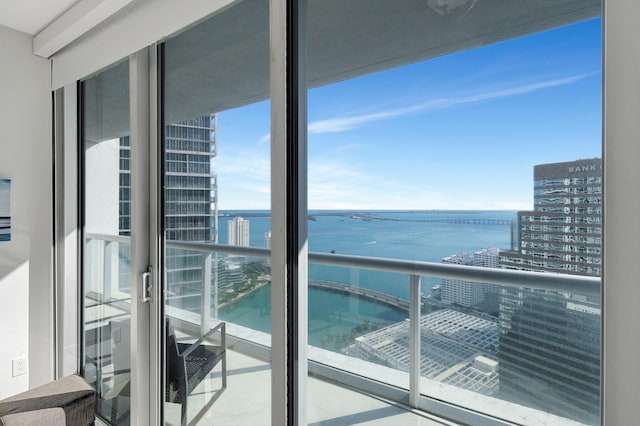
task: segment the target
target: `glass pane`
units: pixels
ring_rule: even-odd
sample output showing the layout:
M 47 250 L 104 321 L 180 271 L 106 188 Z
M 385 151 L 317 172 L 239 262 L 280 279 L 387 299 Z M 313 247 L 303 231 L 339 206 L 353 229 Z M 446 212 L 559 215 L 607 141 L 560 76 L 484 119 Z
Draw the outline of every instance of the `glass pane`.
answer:
M 98 391 L 97 413 L 112 424 L 130 425 L 130 314 L 131 310 L 130 283 L 130 206 L 129 75 L 129 61 L 125 61 L 82 82 L 82 112 L 83 216 L 83 296 L 84 310 L 83 321 L 84 343 L 83 375 Z
M 600 305 L 602 173 L 601 166 L 601 1 L 572 2 L 563 0 L 523 2 L 516 8 L 497 7 L 496 3 L 475 1 L 365 2 L 329 2 L 308 0 L 308 75 L 309 211 L 309 345 L 313 371 L 331 369 L 331 381 L 407 403 L 411 383 L 420 383 L 419 407 L 427 407 L 430 398 L 520 424 L 598 424 L 600 413 Z M 320 387 L 311 386 L 310 422 L 339 421 L 348 415 L 373 420 L 396 414 L 353 405 L 348 413 L 340 404 L 332 404 Z M 442 268 L 445 275 L 420 273 L 421 295 L 410 301 L 410 283 L 423 268 Z M 501 269 L 506 280 L 484 282 L 482 268 Z M 313 262 L 314 252 L 329 254 L 349 267 L 331 266 L 332 260 Z M 523 271 L 546 272 L 522 288 Z M 420 377 L 410 382 L 411 366 L 419 366 Z M 420 307 L 414 318 L 410 318 L 410 302 Z M 415 262 L 388 264 L 373 258 Z M 420 351 L 411 352 L 411 343 L 420 340 Z
M 164 78 L 164 222 L 165 252 L 164 265 L 166 281 L 165 306 L 166 350 L 164 419 L 166 424 L 225 423 L 225 419 L 233 419 L 231 423 L 264 424 L 270 420 L 270 364 L 268 357 L 270 342 L 270 267 L 268 250 L 258 256 L 237 251 L 250 247 L 266 248 L 270 227 L 270 130 L 268 0 L 238 3 L 165 42 L 163 50 Z M 242 340 L 241 351 L 234 347 L 225 347 L 226 333 Z M 234 246 L 235 252 L 228 253 L 224 246 Z

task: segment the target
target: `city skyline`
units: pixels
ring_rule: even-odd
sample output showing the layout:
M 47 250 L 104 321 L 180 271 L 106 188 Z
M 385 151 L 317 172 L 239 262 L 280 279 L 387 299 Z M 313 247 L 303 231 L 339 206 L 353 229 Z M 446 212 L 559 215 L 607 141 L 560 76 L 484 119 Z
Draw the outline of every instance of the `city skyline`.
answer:
M 435 209 L 526 210 L 531 208 L 532 193 L 531 182 L 533 165 L 601 157 L 601 53 L 600 18 L 584 22 L 313 89 L 309 90 L 309 209 L 431 210 Z M 219 154 L 214 163 L 220 182 L 219 205 L 222 210 L 270 209 L 269 184 L 269 101 L 264 101 L 219 113 Z

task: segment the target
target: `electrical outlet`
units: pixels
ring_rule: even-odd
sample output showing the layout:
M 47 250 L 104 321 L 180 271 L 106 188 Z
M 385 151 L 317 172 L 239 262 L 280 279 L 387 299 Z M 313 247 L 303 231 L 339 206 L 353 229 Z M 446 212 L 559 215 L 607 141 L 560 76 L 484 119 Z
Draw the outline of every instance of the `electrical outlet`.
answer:
M 28 370 L 28 364 L 27 357 L 21 357 L 12 360 L 12 377 L 14 377 L 22 375 L 27 374 Z

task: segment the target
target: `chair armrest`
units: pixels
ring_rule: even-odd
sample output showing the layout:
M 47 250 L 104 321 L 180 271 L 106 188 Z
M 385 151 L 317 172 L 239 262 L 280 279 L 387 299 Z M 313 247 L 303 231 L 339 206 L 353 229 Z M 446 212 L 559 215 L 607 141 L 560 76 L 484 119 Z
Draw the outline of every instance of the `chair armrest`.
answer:
M 66 418 L 64 410 L 58 406 L 54 408 L 48 408 L 11 414 L 1 417 L 0 418 L 0 424 L 7 426 L 67 426 Z
M 196 349 L 212 334 L 220 330 L 221 336 L 221 346 L 222 350 L 226 350 L 226 326 L 225 322 L 218 323 L 218 325 L 211 329 L 195 342 L 192 344 L 185 350 L 178 355 L 181 357 L 185 357 L 187 356 Z
M 96 391 L 77 375 L 71 375 L 21 393 L 0 401 L 0 417 L 16 414 L 58 407 L 64 410 L 68 425 L 89 425 L 95 420 Z

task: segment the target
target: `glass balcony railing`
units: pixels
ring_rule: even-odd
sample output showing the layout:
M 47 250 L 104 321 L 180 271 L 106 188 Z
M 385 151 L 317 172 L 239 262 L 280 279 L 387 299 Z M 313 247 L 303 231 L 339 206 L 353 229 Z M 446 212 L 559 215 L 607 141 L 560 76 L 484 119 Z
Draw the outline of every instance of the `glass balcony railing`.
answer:
M 309 253 L 309 370 L 311 374 L 382 396 L 459 421 L 472 423 L 475 416 L 522 424 L 598 424 L 600 417 L 600 278 L 589 277 L 333 254 Z M 226 321 L 231 339 L 239 338 L 259 353 L 268 353 L 270 344 L 270 250 L 264 249 L 199 243 L 167 242 L 166 249 L 173 251 L 172 262 L 184 255 L 184 271 L 194 270 L 193 278 L 167 291 L 167 315 L 175 320 L 186 334 L 203 335 L 218 320 Z M 129 290 L 116 278 L 123 275 L 105 247 L 124 237 L 87 235 L 90 258 L 112 279 L 111 296 L 102 295 L 102 300 Z M 440 301 L 438 297 L 442 280 L 461 288 L 480 289 L 487 295 L 481 308 L 464 307 Z

